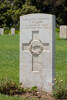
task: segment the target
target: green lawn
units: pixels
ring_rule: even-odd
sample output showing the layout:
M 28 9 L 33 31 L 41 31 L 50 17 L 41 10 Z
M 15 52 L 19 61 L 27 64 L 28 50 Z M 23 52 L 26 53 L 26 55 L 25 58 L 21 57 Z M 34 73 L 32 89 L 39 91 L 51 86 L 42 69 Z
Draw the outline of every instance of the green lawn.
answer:
M 18 83 L 19 81 L 19 35 L 12 36 L 4 35 L 5 36 L 0 36 L 0 79 L 5 78 L 7 78 L 13 80 Z M 58 34 L 56 34 L 56 77 L 60 76 L 59 77 L 60 79 L 65 81 L 66 84 L 67 82 L 67 40 L 60 40 Z M 28 100 L 30 99 L 20 99 L 22 98 L 19 99 L 17 96 L 16 98 L 4 96 L 2 95 L 0 95 L 0 100 Z M 66 85 L 65 86 L 66 88 Z
M 3 95 L 0 95 L 0 100 L 34 100 L 36 99 L 32 99 L 26 98 L 27 99 L 20 97 L 17 96 L 13 97 L 9 96 L 5 95 L 7 96 Z
M 59 39 L 59 35 L 57 33 L 56 36 L 56 77 L 59 77 L 59 79 L 66 81 L 64 82 L 67 83 L 67 40 L 63 40 Z M 65 87 L 67 88 L 66 85 L 65 83 Z
M 0 36 L 0 78 L 5 78 L 5 77 L 9 79 L 11 79 L 17 82 L 18 82 L 19 78 L 19 35 L 12 36 L 4 35 L 5 36 Z

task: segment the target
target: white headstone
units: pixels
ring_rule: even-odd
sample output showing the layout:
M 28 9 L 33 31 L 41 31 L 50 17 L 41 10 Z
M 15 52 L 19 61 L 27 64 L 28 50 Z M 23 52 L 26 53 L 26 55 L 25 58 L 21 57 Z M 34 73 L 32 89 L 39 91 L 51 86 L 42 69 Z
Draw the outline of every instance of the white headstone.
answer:
M 54 53 L 55 49 L 55 16 L 46 14 L 28 14 L 30 15 L 21 16 L 20 19 L 20 82 L 23 83 L 24 86 L 27 87 L 37 86 L 40 89 L 48 92 L 52 92 L 54 82 L 55 74 L 55 51 Z
M 15 35 L 15 28 L 11 28 L 11 35 Z
M 0 35 L 3 35 L 4 33 L 4 29 L 2 28 L 0 28 Z
M 67 39 L 67 26 L 63 25 L 61 26 L 60 27 L 60 38 L 63 39 Z

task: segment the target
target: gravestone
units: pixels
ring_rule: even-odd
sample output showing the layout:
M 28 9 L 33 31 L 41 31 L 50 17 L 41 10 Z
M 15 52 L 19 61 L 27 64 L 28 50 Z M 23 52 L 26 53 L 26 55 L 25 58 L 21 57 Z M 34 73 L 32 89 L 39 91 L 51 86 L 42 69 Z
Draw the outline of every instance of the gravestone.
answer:
M 63 25 L 61 26 L 60 27 L 60 38 L 63 39 L 67 39 L 67 26 Z
M 11 35 L 15 35 L 15 28 L 11 28 Z
M 25 87 L 32 88 L 30 87 L 36 86 L 40 89 L 48 92 L 52 92 L 53 88 L 54 81 L 55 75 L 55 17 L 54 15 L 42 14 L 28 14 L 30 15 L 21 16 L 20 19 L 20 81 L 24 86 Z
M 4 29 L 2 28 L 0 28 L 0 35 L 3 35 L 4 33 Z

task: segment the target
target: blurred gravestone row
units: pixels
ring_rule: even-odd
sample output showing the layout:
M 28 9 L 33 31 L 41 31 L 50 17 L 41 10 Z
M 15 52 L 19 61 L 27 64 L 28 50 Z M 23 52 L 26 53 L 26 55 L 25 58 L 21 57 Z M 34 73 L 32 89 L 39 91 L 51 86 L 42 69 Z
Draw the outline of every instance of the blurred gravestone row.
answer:
M 8 34 L 11 35 L 15 35 L 15 28 L 10 28 L 12 29 L 6 28 L 0 28 L 0 35 Z

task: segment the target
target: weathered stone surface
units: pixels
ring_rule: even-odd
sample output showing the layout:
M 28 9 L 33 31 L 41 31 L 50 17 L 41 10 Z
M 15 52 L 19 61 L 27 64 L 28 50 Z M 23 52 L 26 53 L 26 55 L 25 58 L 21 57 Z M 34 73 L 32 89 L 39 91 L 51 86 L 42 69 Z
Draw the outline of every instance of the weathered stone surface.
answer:
M 3 35 L 4 33 L 4 29 L 2 28 L 0 28 L 0 35 Z
M 37 86 L 38 88 L 48 92 L 52 92 L 54 82 L 55 74 L 55 16 L 46 14 L 28 14 L 30 15 L 21 16 L 20 19 L 20 82 L 23 83 L 24 86 L 27 87 Z
M 67 26 L 63 25 L 61 26 L 60 27 L 60 38 L 63 39 L 67 39 Z
M 15 28 L 11 28 L 11 35 L 15 35 Z

